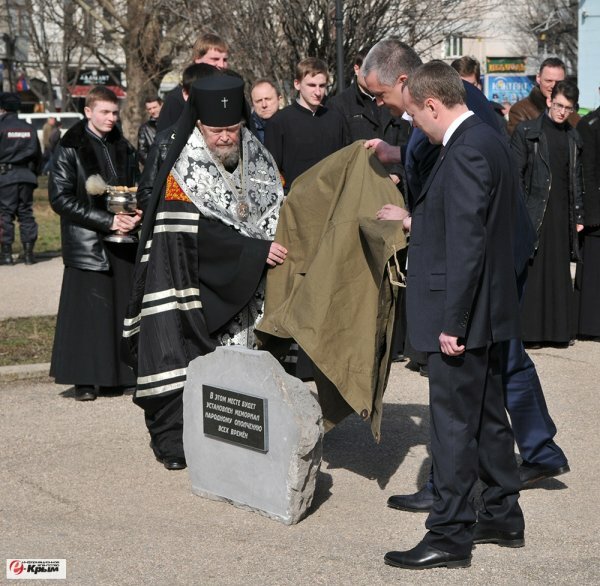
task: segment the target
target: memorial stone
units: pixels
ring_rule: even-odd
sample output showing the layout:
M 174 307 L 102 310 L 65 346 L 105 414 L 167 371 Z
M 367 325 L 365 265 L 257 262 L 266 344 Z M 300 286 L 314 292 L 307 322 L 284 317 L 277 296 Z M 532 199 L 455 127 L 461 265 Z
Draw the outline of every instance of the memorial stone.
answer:
M 298 379 L 288 374 L 270 353 L 233 346 L 224 346 L 207 355 L 196 358 L 189 364 L 183 398 L 184 410 L 184 449 L 194 494 L 217 500 L 227 501 L 238 507 L 256 512 L 287 524 L 295 524 L 305 515 L 311 504 L 321 460 L 323 429 L 321 409 L 308 387 Z

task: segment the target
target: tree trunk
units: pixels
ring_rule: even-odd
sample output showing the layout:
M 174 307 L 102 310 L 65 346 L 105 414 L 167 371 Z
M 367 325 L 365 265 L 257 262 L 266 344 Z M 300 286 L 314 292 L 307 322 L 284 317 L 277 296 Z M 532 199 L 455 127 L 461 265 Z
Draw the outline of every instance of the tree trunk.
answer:
M 142 29 L 144 25 L 143 0 L 127 0 L 127 20 L 130 27 L 123 40 L 123 47 L 125 54 L 127 86 L 127 97 L 121 109 L 121 117 L 124 136 L 137 148 L 137 130 L 142 122 L 143 110 L 142 98 L 139 90 L 145 80 L 145 75 L 139 57 L 142 48 L 138 45 L 143 34 Z
M 159 55 L 159 50 L 162 38 L 161 25 L 158 14 L 148 7 L 145 0 L 128 0 L 127 20 L 129 28 L 123 40 L 123 47 L 125 55 L 127 83 L 127 98 L 121 112 L 124 135 L 131 143 L 137 146 L 137 134 L 139 126 L 145 119 L 144 100 L 151 94 L 156 94 L 162 78 L 171 67 L 172 59 L 170 55 Z

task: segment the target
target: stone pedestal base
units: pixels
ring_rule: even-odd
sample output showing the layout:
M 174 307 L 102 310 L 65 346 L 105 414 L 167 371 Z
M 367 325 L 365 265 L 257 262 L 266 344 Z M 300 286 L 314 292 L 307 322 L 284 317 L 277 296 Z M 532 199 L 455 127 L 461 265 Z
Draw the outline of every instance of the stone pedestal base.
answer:
M 305 515 L 312 501 L 316 479 L 321 460 L 323 430 L 321 409 L 307 386 L 298 379 L 287 374 L 270 353 L 231 346 L 217 348 L 215 352 L 192 361 L 189 366 L 184 394 L 184 450 L 194 493 L 211 499 L 227 501 L 238 507 L 250 510 L 287 524 L 295 524 Z

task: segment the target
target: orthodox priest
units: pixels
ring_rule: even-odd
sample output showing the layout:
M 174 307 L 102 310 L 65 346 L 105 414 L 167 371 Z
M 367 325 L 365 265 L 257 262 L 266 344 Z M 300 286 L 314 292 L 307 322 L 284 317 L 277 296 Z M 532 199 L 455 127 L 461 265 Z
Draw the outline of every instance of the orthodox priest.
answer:
M 288 250 L 273 241 L 283 194 L 279 173 L 271 155 L 245 127 L 243 79 L 224 75 L 201 79 L 193 84 L 184 112 L 176 125 L 157 138 L 140 183 L 140 190 L 151 190 L 151 198 L 146 211 L 134 277 L 133 289 L 123 333 L 134 356 L 137 378 L 134 402 L 143 408 L 155 456 L 168 470 L 185 469 L 182 434 L 183 428 L 183 409 L 182 396 L 188 363 L 196 357 L 213 351 L 216 346 L 233 344 L 254 347 L 254 323 L 261 316 L 264 296 L 263 282 L 267 268 L 284 262 Z

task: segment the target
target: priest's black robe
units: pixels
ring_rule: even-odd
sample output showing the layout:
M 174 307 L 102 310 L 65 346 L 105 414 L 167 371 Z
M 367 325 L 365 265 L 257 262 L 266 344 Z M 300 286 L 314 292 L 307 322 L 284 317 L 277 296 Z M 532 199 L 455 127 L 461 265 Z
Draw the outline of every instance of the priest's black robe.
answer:
M 270 241 L 244 236 L 220 222 L 204 218 L 190 201 L 162 199 L 158 204 L 150 246 L 146 238 L 143 245 L 145 251 L 137 267 L 125 331 L 137 371 L 137 388 L 133 401 L 144 409 L 153 449 L 158 457 L 184 457 L 182 440 L 183 418 L 182 394 L 189 362 L 198 356 L 211 352 L 219 343 L 219 336 L 223 329 L 249 302 L 254 295 L 265 270 Z M 146 254 L 151 247 L 153 259 L 149 266 Z

